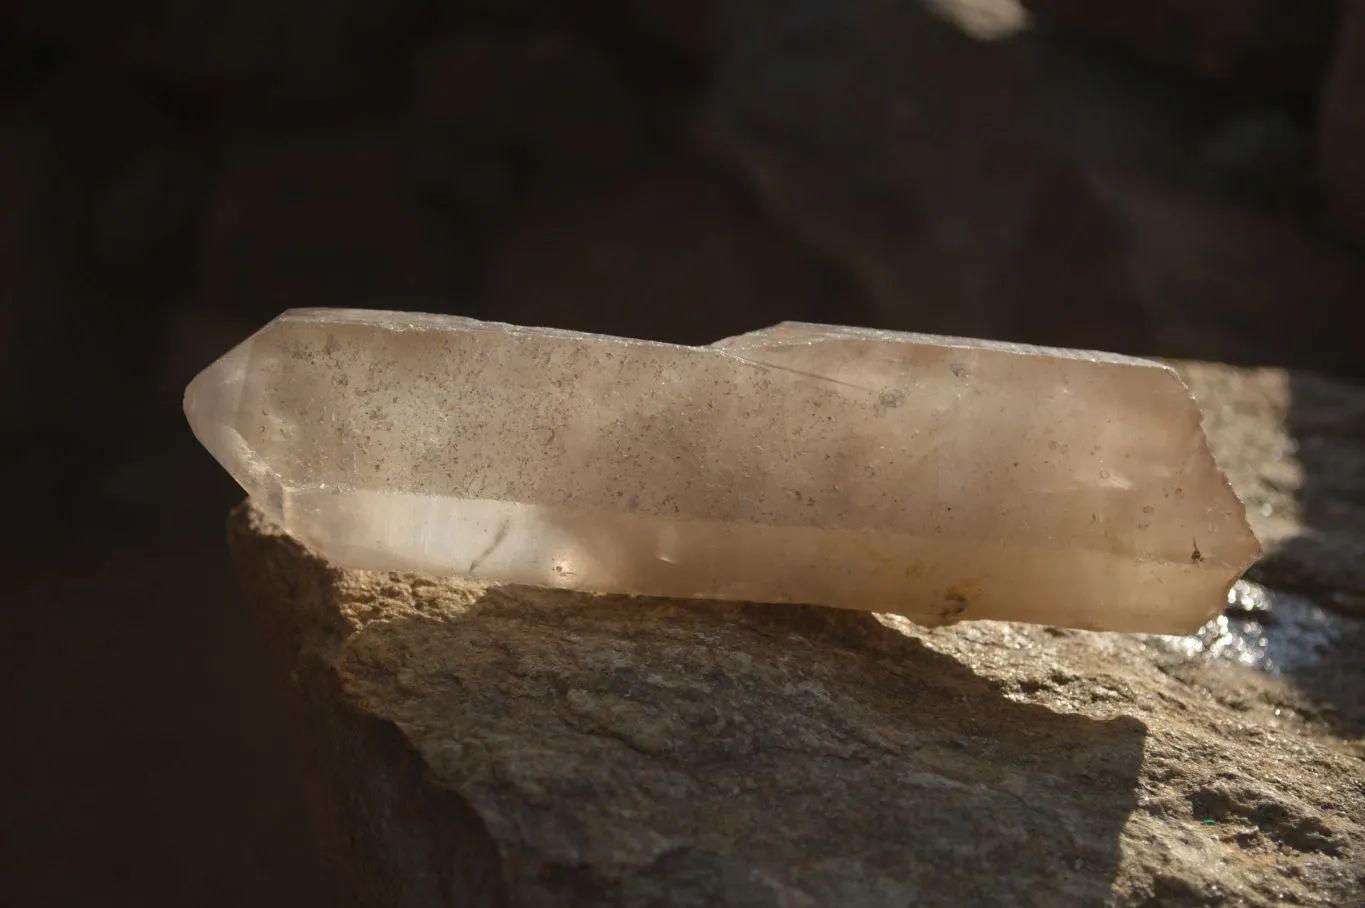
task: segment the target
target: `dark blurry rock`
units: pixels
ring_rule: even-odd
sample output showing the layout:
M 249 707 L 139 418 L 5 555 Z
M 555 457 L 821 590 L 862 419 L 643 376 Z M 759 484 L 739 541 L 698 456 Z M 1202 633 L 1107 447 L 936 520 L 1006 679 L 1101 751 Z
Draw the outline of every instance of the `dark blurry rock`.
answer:
M 590 187 L 542 193 L 499 238 L 492 256 L 483 310 L 492 318 L 523 324 L 542 324 L 684 343 L 704 343 L 786 319 L 837 318 L 854 304 L 838 281 L 802 246 L 770 223 L 760 208 L 727 176 L 681 161 L 659 165 Z
M 51 150 L 39 134 L 7 125 L 0 129 L 0 408 L 6 415 L 5 443 L 0 446 L 0 494 L 9 504 L 0 511 L 0 531 L 10 540 L 34 535 L 51 539 L 57 533 L 62 490 L 78 485 L 74 500 L 90 489 L 78 473 L 74 484 L 62 474 L 65 457 L 53 457 L 45 447 L 55 442 L 71 447 L 73 429 L 47 410 L 73 383 L 43 366 L 43 359 L 53 359 L 51 351 L 61 349 L 61 326 L 72 319 L 73 301 L 63 278 L 79 258 L 78 200 L 64 191 L 48 156 Z M 89 454 L 89 449 L 76 451 L 78 457 Z
M 82 292 L 106 295 L 121 302 L 126 317 L 130 310 L 149 313 L 193 283 L 196 246 L 195 237 L 217 161 L 213 138 L 203 126 L 177 119 L 149 97 L 137 79 L 124 68 L 77 60 L 59 68 L 21 97 L 11 111 L 11 121 L 46 146 L 48 178 L 39 185 L 70 202 L 58 203 L 48 218 L 64 217 L 69 220 L 67 248 L 73 259 L 64 264 L 61 279 L 82 286 Z M 64 244 L 53 240 L 53 253 Z
M 24 358 L 20 329 L 27 314 L 25 308 L 34 304 L 52 264 L 43 267 L 44 254 L 61 253 L 56 249 L 47 249 L 41 229 L 45 168 L 43 144 L 27 131 L 11 129 L 0 131 L 0 407 L 11 413 L 22 412 L 21 403 L 27 389 L 22 379 Z
M 1235 115 L 1218 125 L 1204 141 L 1201 151 L 1205 185 L 1212 191 L 1234 200 L 1243 200 L 1268 210 L 1281 210 L 1288 215 L 1294 215 L 1315 197 L 1315 190 L 1312 136 L 1282 110 L 1264 109 Z
M 720 64 L 708 120 L 720 152 L 739 166 L 778 213 L 813 244 L 847 266 L 872 299 L 882 323 L 891 326 L 983 336 L 1010 334 L 1014 327 L 1000 298 L 1002 260 L 1014 252 L 1029 228 L 1041 183 L 1051 178 L 1052 164 L 1037 146 L 1047 141 L 1048 126 L 1035 110 L 1036 67 L 1011 44 L 1002 50 L 969 37 L 919 5 L 879 0 L 776 5 L 766 20 L 747 8 L 730 15 L 729 50 Z
M 407 176 L 401 145 L 385 133 L 353 129 L 243 138 L 226 152 L 222 174 L 215 190 L 205 232 L 201 300 L 211 308 L 250 312 L 259 322 L 291 306 L 317 305 L 389 308 L 450 302 L 462 251 L 445 241 L 438 222 L 422 207 Z
M 284 3 L 256 0 L 206 6 L 193 0 L 166 0 L 152 5 L 126 0 L 95 4 L 71 0 L 18 0 L 11 4 L 14 19 L 21 32 L 103 60 L 111 58 L 161 74 L 180 89 L 219 95 L 241 92 L 276 100 L 313 100 L 364 91 L 387 73 L 402 74 L 415 42 L 423 5 L 415 0 L 294 0 Z
M 1164 355 L 1211 359 L 1242 364 L 1272 363 L 1360 376 L 1365 370 L 1346 339 L 1365 327 L 1365 312 L 1357 302 L 1365 297 L 1365 268 L 1359 260 L 1309 232 L 1299 223 L 1139 176 L 1107 173 L 1094 182 L 1124 240 L 1124 269 L 1118 273 L 1139 297 L 1153 331 L 1154 350 Z
M 212 156 L 205 148 L 161 143 L 139 150 L 92 200 L 90 242 L 95 265 L 109 281 L 133 286 L 135 292 L 146 292 L 169 281 L 182 285 L 189 277 L 187 266 L 197 265 L 197 236 L 214 176 Z
M 629 0 L 629 4 L 639 25 L 653 33 L 670 41 L 684 50 L 697 55 L 704 55 L 711 51 L 716 43 L 715 8 L 718 0 Z
M 1358 634 L 1341 650 L 1312 656 L 1332 663 L 1320 686 L 1206 655 L 1182 641 L 985 623 L 925 631 L 899 619 L 818 608 L 633 599 L 333 569 L 244 506 L 231 519 L 230 538 L 268 649 L 258 656 L 309 705 L 290 737 L 307 754 L 310 839 L 321 865 L 336 868 L 334 899 L 357 905 L 657 906 L 694 905 L 902 908 L 907 905 L 1356 905 L 1365 879 L 1365 780 L 1360 772 Z M 1260 441 L 1283 431 L 1279 411 L 1259 406 L 1260 377 L 1206 365 L 1195 368 L 1206 413 L 1241 413 L 1240 429 L 1223 423 L 1216 446 L 1236 477 L 1260 477 L 1274 455 Z
M 645 109 L 613 65 L 567 32 L 476 31 L 446 35 L 428 46 L 415 64 L 413 115 L 436 187 L 487 205 L 503 201 L 514 177 L 510 171 L 519 161 L 557 168 L 605 170 L 621 167 L 640 151 L 644 130 Z
M 7 196 L 0 208 L 0 308 L 6 348 L 0 351 L 0 378 L 8 378 L 0 395 L 9 424 L 0 492 L 10 504 L 6 515 L 27 514 L 22 539 L 40 547 L 97 525 L 106 470 L 140 440 L 135 424 L 159 407 L 153 396 L 162 331 L 159 320 L 170 299 L 191 284 L 193 239 L 180 217 L 165 218 L 155 207 L 125 206 L 115 211 L 105 203 L 148 146 L 184 148 L 192 157 L 194 142 L 142 95 L 133 79 L 118 68 L 78 61 L 50 72 L 13 101 L 0 125 L 0 192 Z M 198 201 L 194 187 L 172 179 L 170 207 L 192 214 Z M 117 263 L 101 254 L 129 239 Z
M 1100 3 L 1083 0 L 1022 0 L 1042 21 L 1051 22 L 1128 48 L 1156 62 L 1183 68 L 1199 75 L 1267 96 L 1313 96 L 1331 48 L 1341 0 L 1110 0 Z
M 1338 222 L 1360 247 L 1365 249 L 1365 3 L 1355 0 L 1343 20 L 1334 59 L 1323 97 L 1320 145 L 1322 190 L 1325 203 Z
M 1241 141 L 1229 157 L 1225 137 L 1234 115 L 1191 83 L 1155 75 L 1146 67 L 1113 61 L 1027 28 L 1004 7 L 992 19 L 963 5 L 856 0 L 839 3 L 771 3 L 765 18 L 749 8 L 728 18 L 733 29 L 707 114 L 714 147 L 755 185 L 777 216 L 850 271 L 873 302 L 877 325 L 1242 362 L 1282 362 L 1322 369 L 1362 371 L 1352 345 L 1337 339 L 1358 322 L 1365 267 L 1277 213 L 1299 202 L 1292 187 L 1275 181 L 1294 152 Z M 981 34 L 1001 35 L 1012 21 L 1022 30 L 988 41 Z

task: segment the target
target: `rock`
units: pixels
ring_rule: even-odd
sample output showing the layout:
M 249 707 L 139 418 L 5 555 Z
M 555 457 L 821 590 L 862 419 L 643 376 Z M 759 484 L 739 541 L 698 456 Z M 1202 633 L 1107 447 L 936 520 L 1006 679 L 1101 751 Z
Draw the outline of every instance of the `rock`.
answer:
M 1360 324 L 1365 265 L 1312 234 L 1287 212 L 1308 207 L 1303 186 L 1282 175 L 1300 155 L 1296 134 L 1270 116 L 1248 119 L 1188 82 L 1172 82 L 1145 67 L 1109 60 L 1033 29 L 985 42 L 964 31 L 965 16 L 932 15 L 923 5 L 875 0 L 797 3 L 773 0 L 765 16 L 751 10 L 730 16 L 730 42 L 706 108 L 707 135 L 715 151 L 749 180 L 773 212 L 849 273 L 871 302 L 871 321 L 879 327 L 992 337 L 1253 364 L 1266 362 L 1361 374 L 1353 345 L 1332 339 Z
M 1260 0 L 1232 2 L 1225 0 L 1121 0 L 1100 4 L 1076 0 L 1022 0 L 1038 18 L 1132 50 L 1154 62 L 1179 67 L 1205 77 L 1263 95 L 1309 97 L 1314 94 L 1331 48 L 1341 0 Z
M 460 263 L 453 243 L 448 243 L 435 216 L 424 208 L 405 172 L 401 144 L 384 133 L 358 129 L 242 138 L 226 152 L 223 170 L 214 191 L 204 233 L 200 301 L 211 308 L 271 316 L 286 308 L 311 305 L 374 305 L 379 300 L 394 308 L 420 308 L 453 297 Z
M 1357 1 L 1349 4 L 1340 31 L 1335 55 L 1322 100 L 1320 147 L 1322 192 L 1325 204 L 1343 230 L 1361 247 L 1365 249 L 1365 3 Z
M 513 324 L 536 324 L 682 343 L 704 343 L 787 319 L 821 320 L 821 313 L 857 311 L 859 300 L 798 241 L 773 224 L 740 186 L 712 168 L 685 160 L 664 160 L 598 183 L 534 194 L 534 201 L 500 235 L 491 256 L 482 310 Z
M 273 669 L 310 707 L 289 745 L 306 749 L 312 845 L 336 874 L 333 897 L 353 904 L 850 906 L 959 905 L 1356 905 L 1365 882 L 1365 686 L 1357 667 L 1365 624 L 1339 618 L 1333 649 L 1303 651 L 1322 671 L 1278 675 L 1194 649 L 1186 639 L 1109 635 L 986 622 L 925 631 L 898 619 L 807 607 L 637 600 L 336 570 L 243 506 L 231 518 L 230 538 Z M 1189 364 L 1218 449 L 1243 487 L 1276 480 L 1268 440 L 1283 437 L 1284 375 Z M 1293 427 L 1331 416 L 1304 396 Z M 1334 435 L 1338 458 L 1365 458 L 1358 441 Z M 1365 392 L 1335 387 L 1360 407 Z

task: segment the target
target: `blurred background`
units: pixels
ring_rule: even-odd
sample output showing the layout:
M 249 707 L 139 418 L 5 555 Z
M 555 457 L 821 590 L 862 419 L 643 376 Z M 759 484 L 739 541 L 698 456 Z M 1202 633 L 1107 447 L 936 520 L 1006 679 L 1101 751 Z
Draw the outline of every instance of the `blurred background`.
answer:
M 699 343 L 792 318 L 1365 375 L 1365 3 L 1318 0 L 452 0 L 5 0 L 0 5 L 0 638 L 0 768 L 14 792 L 0 807 L 0 902 L 14 904 L 306 905 L 319 873 L 300 841 L 299 800 L 278 768 L 300 758 L 274 742 L 291 718 L 253 669 L 251 630 L 240 618 L 222 540 L 223 514 L 241 495 L 193 441 L 178 410 L 184 384 L 201 368 L 288 306 L 348 306 L 419 310 Z

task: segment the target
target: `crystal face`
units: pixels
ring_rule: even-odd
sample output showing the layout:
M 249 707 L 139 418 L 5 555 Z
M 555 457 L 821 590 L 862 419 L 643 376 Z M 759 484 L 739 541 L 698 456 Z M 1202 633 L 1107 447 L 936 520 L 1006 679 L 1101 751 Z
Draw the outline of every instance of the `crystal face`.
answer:
M 1259 553 L 1242 507 L 1209 453 L 1194 402 L 1174 371 L 1157 363 L 1112 355 L 791 322 L 697 348 L 429 315 L 355 310 L 293 310 L 282 315 L 200 374 L 186 391 L 185 410 L 197 437 L 262 507 L 288 531 L 343 567 L 424 572 L 608 593 L 805 603 L 901 614 L 929 625 L 968 619 L 1013 620 L 1082 628 L 1159 633 L 1191 633 L 1222 608 L 1228 589 Z

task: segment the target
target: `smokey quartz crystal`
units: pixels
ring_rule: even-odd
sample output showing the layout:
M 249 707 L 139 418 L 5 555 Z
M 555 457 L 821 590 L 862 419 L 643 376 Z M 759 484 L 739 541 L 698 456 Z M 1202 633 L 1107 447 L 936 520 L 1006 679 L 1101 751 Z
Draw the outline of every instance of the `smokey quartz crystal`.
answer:
M 789 322 L 698 348 L 407 312 L 310 309 L 286 312 L 199 374 L 186 391 L 185 411 L 200 441 L 276 522 L 341 567 L 460 575 L 485 581 L 655 596 L 805 603 L 900 614 L 929 625 L 968 619 L 1014 620 L 1070 627 L 1169 634 L 1193 632 L 1225 605 L 1227 591 L 1260 551 L 1238 500 L 1208 450 L 1197 408 L 1175 371 L 1162 364 L 1117 355 Z

